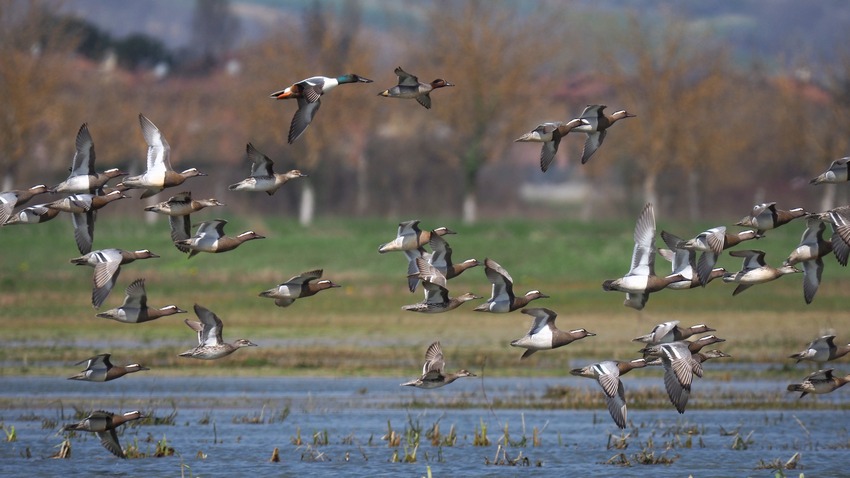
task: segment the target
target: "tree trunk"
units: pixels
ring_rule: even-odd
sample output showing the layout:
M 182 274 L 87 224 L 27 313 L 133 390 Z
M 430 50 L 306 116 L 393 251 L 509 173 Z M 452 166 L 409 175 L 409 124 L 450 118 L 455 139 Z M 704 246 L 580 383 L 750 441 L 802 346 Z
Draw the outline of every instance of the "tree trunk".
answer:
M 307 181 L 302 182 L 301 199 L 299 209 L 299 221 L 302 226 L 307 227 L 311 225 L 314 219 L 315 207 L 315 201 L 314 190 L 311 183 Z
M 645 203 L 651 203 L 657 207 L 659 206 L 658 202 L 657 189 L 657 174 L 653 171 L 647 171 L 643 183 L 643 192 Z
M 361 150 L 358 154 L 356 160 L 356 213 L 359 217 L 368 213 L 369 206 L 368 166 L 365 154 Z
M 836 201 L 836 184 L 826 184 L 820 187 L 824 188 L 823 194 L 821 198 L 820 211 L 826 211 L 835 207 L 834 205 Z
M 688 187 L 687 189 L 688 207 L 689 219 L 692 221 L 696 221 L 700 219 L 700 206 L 699 181 L 700 173 L 693 168 L 688 171 L 687 176 Z
M 472 191 L 468 191 L 464 197 L 463 208 L 463 222 L 468 225 L 475 224 L 477 221 L 477 199 L 475 193 Z

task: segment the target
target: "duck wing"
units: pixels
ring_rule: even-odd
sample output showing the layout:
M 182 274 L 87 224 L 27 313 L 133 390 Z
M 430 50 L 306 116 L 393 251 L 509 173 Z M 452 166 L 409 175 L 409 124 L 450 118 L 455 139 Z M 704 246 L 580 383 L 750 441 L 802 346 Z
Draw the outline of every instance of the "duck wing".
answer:
M 251 174 L 252 177 L 262 177 L 273 176 L 273 161 L 267 156 L 256 149 L 251 142 L 246 145 L 246 157 L 252 161 Z
M 293 117 L 288 135 L 288 143 L 292 144 L 301 136 L 310 124 L 321 105 L 318 96 L 314 103 L 303 97 L 297 97 L 298 109 Z
M 158 128 L 146 117 L 140 114 L 139 118 L 142 131 L 145 140 L 148 145 L 147 156 L 147 173 L 172 171 L 172 167 L 170 163 L 170 147 Z

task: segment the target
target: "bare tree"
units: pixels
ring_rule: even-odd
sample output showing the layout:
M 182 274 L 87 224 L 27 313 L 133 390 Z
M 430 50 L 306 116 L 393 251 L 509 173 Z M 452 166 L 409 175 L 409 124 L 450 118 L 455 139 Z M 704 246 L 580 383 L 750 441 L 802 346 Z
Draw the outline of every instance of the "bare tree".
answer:
M 218 63 L 221 59 L 232 47 L 240 32 L 240 21 L 232 12 L 229 0 L 196 0 L 194 13 L 191 26 L 192 30 L 191 42 L 192 48 L 199 55 L 204 66 L 210 67 Z

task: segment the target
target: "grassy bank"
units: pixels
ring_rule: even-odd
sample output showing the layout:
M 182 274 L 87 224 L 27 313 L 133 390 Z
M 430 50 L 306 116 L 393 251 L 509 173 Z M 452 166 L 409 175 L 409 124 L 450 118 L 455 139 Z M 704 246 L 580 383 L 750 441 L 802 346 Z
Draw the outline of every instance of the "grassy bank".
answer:
M 146 278 L 150 306 L 173 304 L 191 312 L 193 302 L 209 307 L 225 321 L 224 340 L 245 337 L 261 345 L 209 364 L 175 356 L 196 344 L 195 334 L 183 324 L 183 318 L 196 319 L 192 312 L 132 326 L 98 318 L 90 303 L 92 268 L 71 265 L 68 260 L 78 256 L 69 219 L 64 216 L 43 225 L 0 228 L 0 323 L 3 329 L 0 374 L 71 374 L 76 370 L 71 364 L 96 353 L 111 352 L 116 362 L 139 361 L 163 374 L 414 375 L 420 368 L 426 346 L 441 339 L 449 368 L 486 369 L 489 375 L 541 374 L 559 375 L 589 359 L 634 358 L 639 347 L 630 339 L 647 332 L 655 323 L 676 319 L 687 325 L 704 321 L 729 341 L 720 347 L 740 361 L 775 363 L 777 373 L 801 374 L 786 357 L 831 327 L 845 344 L 850 330 L 844 290 L 850 286 L 850 272 L 828 257 L 822 284 L 813 305 L 804 304 L 800 275 L 782 278 L 732 297 L 733 286 L 716 280 L 705 289 L 654 293 L 643 312 L 623 307 L 624 294 L 602 291 L 602 280 L 621 276 L 629 269 L 634 221 L 594 223 L 521 221 L 486 222 L 467 227 L 454 220 L 423 219 L 423 227 L 448 226 L 459 233 L 448 237 L 456 259 L 492 257 L 512 274 L 518 294 L 536 288 L 552 297 L 532 303 L 559 312 L 558 325 L 564 329 L 583 327 L 599 335 L 520 362 L 521 351 L 507 344 L 527 332 L 531 318 L 518 312 L 497 315 L 471 312 L 477 301 L 445 314 L 429 315 L 400 311 L 400 306 L 420 301 L 422 292 L 408 293 L 405 279 L 406 261 L 401 253 L 378 254 L 377 246 L 395 236 L 396 221 L 372 219 L 322 219 L 306 230 L 290 219 L 232 219 L 225 230 L 232 235 L 250 229 L 268 237 L 223 254 L 201 254 L 189 260 L 171 245 L 166 219 L 150 224 L 110 216 L 107 210 L 98 223 L 94 248 L 150 249 L 162 257 L 124 265 L 117 284 L 101 310 L 121 305 L 124 288 L 136 278 Z M 298 273 L 323 267 L 326 277 L 344 286 L 282 308 L 256 295 Z M 766 251 L 769 264 L 778 265 L 797 245 L 805 224 L 798 220 L 749 245 Z M 452 296 L 468 291 L 487 297 L 491 290 L 481 268 L 471 270 L 449 283 Z M 715 224 L 668 223 L 659 218 L 658 227 L 687 238 Z M 724 255 L 719 265 L 738 271 L 741 260 Z M 667 271 L 670 266 L 659 257 L 657 271 Z

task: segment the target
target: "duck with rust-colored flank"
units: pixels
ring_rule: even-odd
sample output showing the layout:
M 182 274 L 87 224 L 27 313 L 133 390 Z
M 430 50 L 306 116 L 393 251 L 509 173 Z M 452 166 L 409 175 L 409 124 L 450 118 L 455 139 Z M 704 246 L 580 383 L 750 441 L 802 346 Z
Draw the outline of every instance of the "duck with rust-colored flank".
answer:
M 419 278 L 422 283 L 425 296 L 424 300 L 420 303 L 402 306 L 402 310 L 424 313 L 440 313 L 455 309 L 467 301 L 482 298 L 469 292 L 456 297 L 449 297 L 449 292 L 446 286 L 446 277 L 436 268 L 421 258 L 416 259 L 419 274 Z
M 430 94 L 434 89 L 454 86 L 453 84 L 438 78 L 429 83 L 420 83 L 417 77 L 406 72 L 399 66 L 393 71 L 398 77 L 398 83 L 397 85 L 378 94 L 379 96 L 395 98 L 414 99 L 420 104 L 427 109 L 431 109 L 431 101 Z
M 723 281 L 729 283 L 737 283 L 738 285 L 733 292 L 733 296 L 742 292 L 756 284 L 760 284 L 774 280 L 784 275 L 803 272 L 792 266 L 784 265 L 778 268 L 770 267 L 764 260 L 765 252 L 758 250 L 737 250 L 730 252 L 730 256 L 743 258 L 743 265 L 740 271 L 733 273 L 730 272 L 723 276 Z
M 758 204 L 754 206 L 750 214 L 739 221 L 735 225 L 746 227 L 752 227 L 757 229 L 757 235 L 762 236 L 766 230 L 777 228 L 797 218 L 809 215 L 803 208 L 795 208 L 788 210 L 777 209 L 774 202 Z
M 717 331 L 704 324 L 697 324 L 686 328 L 679 325 L 680 321 L 675 320 L 657 324 L 649 334 L 643 335 L 635 338 L 631 341 L 637 342 L 641 342 L 653 345 L 684 340 L 696 334 Z
M 280 307 L 286 307 L 292 304 L 296 299 L 310 297 L 323 290 L 341 287 L 340 285 L 335 283 L 330 280 L 319 280 L 323 273 L 323 269 L 317 269 L 299 274 L 278 285 L 277 287 L 261 292 L 258 296 L 275 299 L 275 304 Z
M 179 354 L 179 356 L 183 357 L 207 360 L 212 360 L 224 357 L 234 352 L 239 348 L 257 345 L 245 339 L 238 339 L 231 344 L 223 341 L 222 337 L 223 327 L 223 323 L 217 315 L 208 309 L 195 303 L 194 308 L 195 313 L 200 320 L 200 322 L 185 320 L 186 325 L 197 332 L 199 345 L 192 349 Z
M 814 215 L 807 219 L 807 227 L 802 235 L 800 243 L 790 254 L 783 264 L 785 266 L 793 266 L 801 262 L 803 270 L 803 285 L 804 299 L 808 305 L 812 302 L 820 284 L 824 266 L 822 258 L 833 251 L 833 243 L 822 238 L 826 228 L 826 223 Z
M 572 129 L 582 124 L 582 119 L 574 119 L 566 123 L 560 122 L 548 122 L 540 124 L 533 130 L 516 139 L 515 142 L 543 142 L 540 158 L 540 167 L 542 172 L 546 172 L 553 160 L 558 149 L 561 139 L 567 135 Z
M 582 368 L 577 368 L 570 371 L 571 375 L 594 379 L 598 382 L 604 391 L 609 412 L 616 425 L 623 430 L 626 426 L 627 418 L 627 408 L 624 387 L 620 377 L 634 369 L 647 366 L 647 361 L 641 358 L 625 362 L 616 360 L 605 361 L 588 365 Z
M 228 189 L 234 191 L 248 191 L 265 192 L 269 195 L 273 195 L 280 187 L 290 180 L 309 176 L 298 170 L 291 170 L 285 173 L 275 173 L 273 170 L 273 161 L 267 156 L 259 151 L 249 142 L 246 148 L 246 158 L 252 162 L 250 177 L 229 186 Z
M 440 236 L 448 234 L 455 234 L 455 232 L 445 227 L 439 227 L 435 229 L 422 231 L 419 227 L 420 220 L 412 220 L 399 223 L 396 238 L 389 242 L 379 246 L 378 253 L 384 253 L 394 251 L 404 251 L 415 250 L 429 243 L 431 236 L 435 234 Z
M 141 175 L 126 177 L 120 185 L 130 189 L 137 188 L 146 190 L 139 198 L 146 198 L 154 195 L 167 188 L 178 186 L 188 178 L 206 175 L 195 168 L 191 168 L 178 173 L 172 169 L 170 158 L 170 146 L 156 126 L 141 113 L 139 119 L 144 138 L 148 146 L 147 152 L 146 171 Z
M 474 311 L 498 313 L 506 313 L 523 308 L 532 301 L 537 299 L 550 297 L 537 290 L 532 290 L 527 292 L 524 296 L 518 297 L 514 294 L 512 277 L 502 266 L 492 259 L 485 258 L 484 263 L 486 276 L 492 285 L 490 298 L 484 303 L 474 308 Z
M 128 174 L 116 168 L 109 169 L 101 173 L 95 172 L 95 149 L 86 122 L 80 128 L 76 137 L 76 150 L 68 178 L 64 181 L 49 190 L 53 193 L 80 194 L 88 193 L 93 194 L 104 186 L 110 179 Z
M 46 204 L 46 207 L 64 212 L 71 213 L 72 222 L 76 244 L 80 253 L 85 254 L 91 252 L 93 242 L 94 228 L 98 210 L 116 200 L 127 198 L 122 192 L 116 190 L 106 194 L 75 194 L 54 202 Z
M 546 308 L 527 308 L 520 311 L 534 318 L 530 329 L 525 336 L 510 343 L 511 346 L 520 347 L 527 349 L 520 358 L 525 359 L 540 350 L 548 350 L 561 347 L 583 338 L 596 335 L 583 328 L 567 331 L 560 330 L 555 326 L 556 312 Z
M 215 220 L 202 222 L 196 231 L 194 236 L 184 240 L 175 241 L 175 245 L 181 245 L 185 246 L 190 250 L 188 259 L 200 252 L 217 253 L 229 251 L 234 249 L 246 241 L 257 239 L 263 239 L 266 237 L 251 231 L 246 231 L 234 237 L 226 236 L 223 229 L 227 222 L 226 220 L 218 219 Z
M 35 196 L 49 191 L 45 185 L 37 185 L 28 189 L 22 190 L 12 190 L 0 192 L 0 224 L 5 224 L 8 219 L 12 216 L 15 207 L 24 205 Z
M 130 364 L 122 366 L 113 365 L 110 360 L 111 354 L 106 353 L 97 355 L 77 363 L 74 365 L 81 365 L 86 362 L 86 369 L 75 375 L 67 378 L 71 380 L 98 382 L 110 381 L 121 377 L 127 374 L 142 371 L 151 370 L 137 363 Z
M 788 357 L 796 359 L 797 363 L 805 360 L 815 362 L 820 364 L 840 358 L 850 353 L 850 344 L 844 345 L 835 345 L 834 340 L 836 335 L 825 335 L 809 343 L 804 350 L 803 350 Z
M 845 157 L 832 161 L 827 171 L 810 180 L 810 184 L 816 185 L 829 183 L 836 184 L 846 182 L 850 177 L 848 174 L 848 161 L 850 161 L 850 157 Z
M 679 246 L 685 242 L 682 239 L 666 231 L 662 231 L 661 236 L 665 243 L 671 249 L 659 249 L 658 252 L 662 257 L 672 263 L 672 270 L 671 275 L 681 275 L 684 279 L 680 281 L 674 282 L 667 286 L 668 289 L 677 290 L 682 290 L 695 288 L 701 285 L 698 277 L 695 271 L 697 267 L 696 262 L 696 251 L 684 249 Z M 725 268 L 713 268 L 710 272 L 705 283 L 722 276 L 727 272 Z
M 46 222 L 54 218 L 59 215 L 60 211 L 55 209 L 48 208 L 45 203 L 31 206 L 21 209 L 13 214 L 5 223 L 0 224 L 1 226 L 17 225 L 36 224 Z
M 636 223 L 634 234 L 634 246 L 630 270 L 624 277 L 604 281 L 602 285 L 604 291 L 619 291 L 627 293 L 624 305 L 638 310 L 642 310 L 649 298 L 649 294 L 663 289 L 670 284 L 686 279 L 680 274 L 676 274 L 664 277 L 656 276 L 654 267 L 655 263 L 656 249 L 654 244 L 656 227 L 654 209 L 651 203 L 646 203 Z
M 815 394 L 823 394 L 830 393 L 850 382 L 850 374 L 843 377 L 837 377 L 833 375 L 833 369 L 826 369 L 817 371 L 808 375 L 802 383 L 788 385 L 787 390 L 790 392 L 802 392 L 799 399 L 810 393 Z
M 87 265 L 94 268 L 93 280 L 92 303 L 95 308 L 99 308 L 105 300 L 114 286 L 120 273 L 121 264 L 127 264 L 139 259 L 158 258 L 159 256 L 147 250 L 129 251 L 113 248 L 94 251 L 77 258 L 71 259 L 71 263 L 78 265 Z
M 335 78 L 320 76 L 309 77 L 271 94 L 270 98 L 281 100 L 295 98 L 298 104 L 298 109 L 293 117 L 288 134 L 288 143 L 292 144 L 301 136 L 312 121 L 321 104 L 321 97 L 340 84 L 353 83 L 371 83 L 372 80 L 353 74 L 346 74 Z
M 454 373 L 445 373 L 445 363 L 441 346 L 439 341 L 431 344 L 426 351 L 422 375 L 420 378 L 400 384 L 400 386 L 411 386 L 426 389 L 432 389 L 441 387 L 451 383 L 459 378 L 468 377 L 475 377 L 476 375 L 464 369 L 462 369 Z
M 584 146 L 580 163 L 585 164 L 601 145 L 606 137 L 608 129 L 618 120 L 626 118 L 636 117 L 636 115 L 630 113 L 625 110 L 620 110 L 609 115 L 604 113 L 605 105 L 588 105 L 579 117 L 580 123 L 572 128 L 572 131 L 586 133 L 587 137 Z
M 183 241 L 191 237 L 190 229 L 191 225 L 190 214 L 207 207 L 225 206 L 222 202 L 214 198 L 194 200 L 190 191 L 185 191 L 172 196 L 166 201 L 145 208 L 144 211 L 153 212 L 169 216 L 169 221 L 171 237 L 172 241 L 177 249 L 184 253 L 189 252 L 189 247 L 178 242 Z
M 93 412 L 77 424 L 70 424 L 63 427 L 63 431 L 83 431 L 96 433 L 102 444 L 106 449 L 116 456 L 123 459 L 127 458 L 123 450 L 120 445 L 116 431 L 116 428 L 129 421 L 136 420 L 145 417 L 138 411 L 127 412 L 121 415 L 117 415 L 111 412 L 99 410 Z
M 722 251 L 730 248 L 744 241 L 764 237 L 751 230 L 744 231 L 734 234 L 726 233 L 726 226 L 719 226 L 703 232 L 691 239 L 677 245 L 678 248 L 702 252 L 696 264 L 697 279 L 703 288 L 713 278 L 716 262 Z
M 141 323 L 151 321 L 163 317 L 187 312 L 174 305 L 170 305 L 160 308 L 156 308 L 148 307 L 145 286 L 145 279 L 137 279 L 126 288 L 126 293 L 122 306 L 97 314 L 97 317 L 109 319 L 124 323 Z

